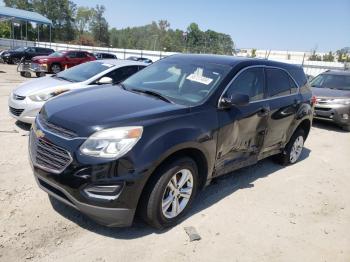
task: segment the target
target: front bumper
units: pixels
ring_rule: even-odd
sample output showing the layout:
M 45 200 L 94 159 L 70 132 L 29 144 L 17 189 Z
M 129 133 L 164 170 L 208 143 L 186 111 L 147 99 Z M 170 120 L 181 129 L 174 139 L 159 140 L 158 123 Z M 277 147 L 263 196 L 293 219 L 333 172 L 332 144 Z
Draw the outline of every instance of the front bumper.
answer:
M 90 158 L 79 153 L 79 147 L 84 142 L 85 138 L 66 139 L 51 132 L 44 129 L 42 123 L 37 119 L 30 133 L 29 140 L 29 149 L 30 161 L 34 174 L 36 180 L 40 188 L 58 200 L 80 211 L 100 224 L 111 227 L 126 227 L 132 224 L 138 201 L 146 181 L 148 173 L 139 171 L 128 159 L 111 160 L 109 161 Z M 113 197 L 106 199 L 104 194 L 101 198 L 87 193 L 86 189 L 95 186 L 102 186 L 121 185 L 119 190 Z M 67 164 L 58 172 L 48 166 L 50 164 L 54 166 L 63 160 L 65 151 L 70 158 Z
M 9 114 L 14 118 L 22 122 L 23 122 L 31 124 L 34 122 L 36 116 L 39 112 L 41 108 L 44 104 L 44 102 L 35 102 L 26 97 L 22 100 L 15 99 L 13 93 L 11 93 L 9 97 L 8 103 L 9 109 Z
M 29 69 L 34 72 L 39 73 L 46 73 L 48 72 L 48 68 L 47 64 L 40 64 L 32 62 Z
M 34 172 L 35 178 L 37 183 L 39 187 L 51 196 L 67 205 L 72 207 L 77 210 L 86 215 L 98 223 L 105 226 L 112 227 L 124 227 L 131 226 L 134 217 L 135 209 L 119 208 L 110 208 L 101 206 L 97 206 L 84 203 L 79 201 L 75 198 L 67 191 L 56 182 L 52 180 L 40 176 L 38 172 Z
M 341 126 L 345 126 L 350 125 L 350 105 L 334 104 L 323 104 L 317 103 L 315 106 L 314 114 L 314 118 L 333 122 Z

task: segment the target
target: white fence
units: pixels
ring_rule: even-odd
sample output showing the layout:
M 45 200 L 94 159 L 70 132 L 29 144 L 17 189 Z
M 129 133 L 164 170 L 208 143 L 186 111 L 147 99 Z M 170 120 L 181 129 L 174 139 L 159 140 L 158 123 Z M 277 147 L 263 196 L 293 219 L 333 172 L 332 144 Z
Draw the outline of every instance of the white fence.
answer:
M 106 52 L 115 54 L 120 59 L 125 59 L 131 56 L 135 56 L 148 58 L 154 61 L 158 60 L 162 58 L 176 53 L 172 52 L 168 52 L 145 50 L 127 49 L 123 49 L 103 47 L 98 47 L 77 45 L 43 42 L 36 42 L 21 40 L 16 40 L 0 38 L 0 46 L 6 47 L 25 46 L 31 46 L 48 47 L 58 51 L 61 50 L 85 50 L 91 52 Z M 349 69 L 349 65 L 343 63 L 335 62 L 313 61 L 308 61 L 309 53 L 285 51 L 261 50 L 256 50 L 256 57 L 277 61 L 299 65 L 303 66 L 305 73 L 309 75 L 315 76 L 329 69 L 336 69 L 340 70 Z M 250 55 L 249 51 L 238 53 L 239 56 L 248 56 Z

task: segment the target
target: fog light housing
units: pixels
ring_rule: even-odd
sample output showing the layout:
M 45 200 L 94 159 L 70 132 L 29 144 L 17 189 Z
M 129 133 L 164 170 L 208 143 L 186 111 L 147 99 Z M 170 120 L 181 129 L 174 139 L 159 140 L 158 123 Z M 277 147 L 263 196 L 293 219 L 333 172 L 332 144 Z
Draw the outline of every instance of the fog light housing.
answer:
M 342 114 L 342 118 L 346 120 L 350 119 L 349 118 L 349 115 L 347 114 Z
M 123 184 L 113 184 L 111 185 L 90 185 L 84 188 L 83 190 L 86 195 L 90 198 L 106 200 L 113 200 L 117 199 L 123 187 Z

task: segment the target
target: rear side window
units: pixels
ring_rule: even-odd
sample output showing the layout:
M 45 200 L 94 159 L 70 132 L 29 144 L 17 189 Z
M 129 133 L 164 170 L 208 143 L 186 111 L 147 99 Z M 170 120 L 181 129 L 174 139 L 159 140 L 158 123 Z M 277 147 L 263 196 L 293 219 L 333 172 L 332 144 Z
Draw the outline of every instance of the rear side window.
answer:
M 88 55 L 84 52 L 77 52 L 77 56 L 75 57 L 80 58 L 84 58 Z
M 297 92 L 297 87 L 295 83 L 290 77 L 287 73 L 280 69 L 271 68 L 267 68 L 266 71 L 266 80 L 268 92 L 270 97 L 275 97 L 289 95 Z
M 263 68 L 257 67 L 255 68 L 250 68 L 246 70 L 239 74 L 237 78 L 233 81 L 228 89 L 227 94 L 229 96 L 236 94 L 245 94 L 249 96 L 251 101 L 260 100 L 264 98 L 264 75 Z
M 113 79 L 113 83 L 118 83 L 126 79 L 130 76 L 137 72 L 139 70 L 138 66 L 125 66 L 127 67 L 122 67 L 115 70 L 107 74 L 106 76 L 111 78 Z

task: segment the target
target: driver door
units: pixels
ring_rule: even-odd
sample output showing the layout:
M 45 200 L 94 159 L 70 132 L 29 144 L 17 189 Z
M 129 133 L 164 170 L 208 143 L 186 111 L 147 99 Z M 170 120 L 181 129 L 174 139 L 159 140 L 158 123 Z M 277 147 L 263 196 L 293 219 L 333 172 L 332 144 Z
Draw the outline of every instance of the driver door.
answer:
M 262 149 L 268 122 L 269 109 L 268 102 L 264 100 L 266 96 L 264 67 L 252 67 L 243 70 L 237 74 L 227 89 L 223 94 L 223 97 L 230 97 L 234 94 L 245 94 L 249 96 L 250 101 L 248 105 L 242 106 L 233 106 L 228 109 L 219 109 L 218 113 L 219 125 L 217 148 L 217 158 L 216 165 L 217 175 L 228 173 L 234 170 L 257 162 L 259 153 Z

